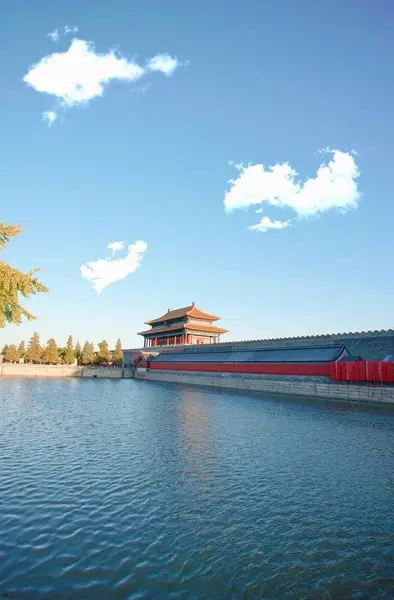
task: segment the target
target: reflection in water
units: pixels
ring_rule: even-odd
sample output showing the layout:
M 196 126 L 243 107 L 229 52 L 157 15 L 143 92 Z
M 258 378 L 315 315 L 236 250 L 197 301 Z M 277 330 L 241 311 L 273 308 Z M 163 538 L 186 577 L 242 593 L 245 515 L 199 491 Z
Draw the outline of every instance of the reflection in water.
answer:
M 19 600 L 166 599 L 170 598 L 217 599 L 356 599 L 391 600 L 394 596 L 392 543 L 394 491 L 394 414 L 389 412 L 343 410 L 337 405 L 244 395 L 128 380 L 74 380 L 66 381 L 0 380 L 0 593 Z
M 207 470 L 212 459 L 212 448 L 211 417 L 209 403 L 200 391 L 196 390 L 186 390 L 181 389 L 179 393 L 180 433 L 182 444 L 182 451 L 184 463 L 184 471 L 185 479 L 189 475 L 205 478 Z
M 199 391 L 180 388 L 179 395 L 180 432 L 182 469 L 180 477 L 180 484 L 187 495 L 188 501 L 185 508 L 188 515 L 193 515 L 196 529 L 196 544 L 202 553 L 211 551 L 209 539 L 205 541 L 211 534 L 215 520 L 215 512 L 211 510 L 212 498 L 212 486 L 213 476 L 212 471 L 215 459 L 214 452 L 215 447 L 211 429 L 211 413 L 210 398 Z

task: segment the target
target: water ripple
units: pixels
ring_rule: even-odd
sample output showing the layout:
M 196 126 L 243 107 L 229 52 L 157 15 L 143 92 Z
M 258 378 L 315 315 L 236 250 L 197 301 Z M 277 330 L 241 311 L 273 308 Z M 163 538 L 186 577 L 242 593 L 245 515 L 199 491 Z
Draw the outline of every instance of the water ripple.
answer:
M 0 380 L 0 598 L 6 593 L 11 600 L 202 599 L 388 600 L 394 598 L 394 414 L 354 408 L 346 411 L 339 405 L 265 398 L 134 381 L 42 381 Z

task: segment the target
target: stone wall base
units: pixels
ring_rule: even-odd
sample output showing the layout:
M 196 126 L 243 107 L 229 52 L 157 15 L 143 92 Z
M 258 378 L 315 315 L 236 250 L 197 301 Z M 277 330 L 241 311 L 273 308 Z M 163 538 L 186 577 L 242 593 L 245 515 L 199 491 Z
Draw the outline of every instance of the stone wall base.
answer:
M 264 392 L 340 400 L 375 403 L 394 404 L 394 387 L 374 385 L 361 385 L 345 383 L 341 384 L 336 383 L 287 381 L 260 379 L 255 376 L 245 375 L 236 377 L 226 374 L 214 374 L 210 373 L 198 374 L 179 372 L 166 372 L 148 371 L 143 374 L 136 373 L 134 378 L 154 381 L 207 386 L 224 389 L 229 389 L 241 391 Z

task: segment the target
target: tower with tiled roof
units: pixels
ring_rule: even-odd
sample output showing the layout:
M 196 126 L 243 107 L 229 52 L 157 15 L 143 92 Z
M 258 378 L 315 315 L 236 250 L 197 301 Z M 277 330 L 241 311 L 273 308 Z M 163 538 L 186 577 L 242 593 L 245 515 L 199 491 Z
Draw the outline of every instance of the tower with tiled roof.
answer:
M 214 315 L 201 311 L 193 302 L 190 306 L 168 311 L 161 317 L 145 322 L 145 324 L 150 325 L 151 329 L 139 332 L 144 338 L 144 347 L 150 347 L 199 344 L 210 344 L 219 342 L 221 334 L 227 333 L 228 330 L 218 327 L 212 323 L 220 320 L 219 316 Z

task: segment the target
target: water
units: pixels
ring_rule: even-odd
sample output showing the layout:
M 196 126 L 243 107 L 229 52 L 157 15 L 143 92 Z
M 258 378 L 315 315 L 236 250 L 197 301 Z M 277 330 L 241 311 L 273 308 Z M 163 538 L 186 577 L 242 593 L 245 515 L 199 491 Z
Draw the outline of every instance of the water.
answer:
M 0 598 L 7 593 L 12 600 L 201 599 L 390 599 L 394 598 L 394 413 L 373 410 L 235 394 L 128 380 L 0 380 Z

